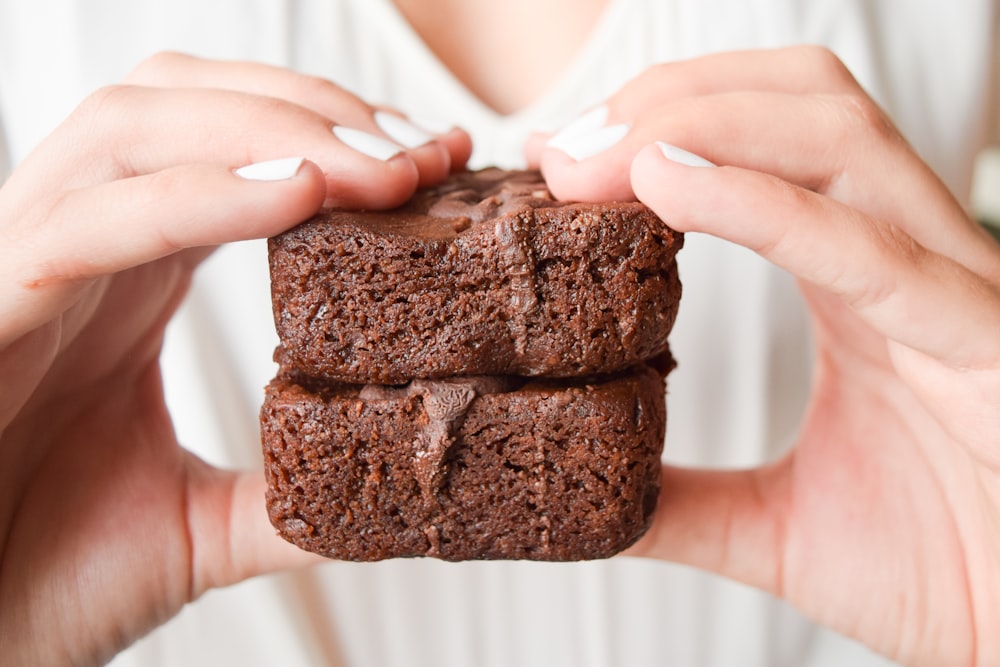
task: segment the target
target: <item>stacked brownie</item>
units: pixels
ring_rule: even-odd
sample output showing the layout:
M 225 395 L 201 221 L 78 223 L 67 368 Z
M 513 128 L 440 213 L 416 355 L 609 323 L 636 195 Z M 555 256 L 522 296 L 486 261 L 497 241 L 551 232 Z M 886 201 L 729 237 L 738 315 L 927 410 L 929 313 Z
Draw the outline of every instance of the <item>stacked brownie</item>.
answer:
M 408 556 L 431 556 L 448 560 L 495 559 L 575 560 L 608 557 L 632 544 L 648 527 L 659 489 L 659 464 L 665 428 L 664 376 L 673 365 L 666 343 L 681 298 L 675 256 L 683 240 L 639 203 L 587 204 L 554 202 L 538 173 L 489 170 L 456 174 L 440 187 L 424 190 L 398 210 L 376 213 L 329 211 L 269 241 L 274 316 L 280 340 L 278 374 L 268 387 L 261 417 L 270 519 L 282 537 L 304 549 L 338 559 L 369 560 Z

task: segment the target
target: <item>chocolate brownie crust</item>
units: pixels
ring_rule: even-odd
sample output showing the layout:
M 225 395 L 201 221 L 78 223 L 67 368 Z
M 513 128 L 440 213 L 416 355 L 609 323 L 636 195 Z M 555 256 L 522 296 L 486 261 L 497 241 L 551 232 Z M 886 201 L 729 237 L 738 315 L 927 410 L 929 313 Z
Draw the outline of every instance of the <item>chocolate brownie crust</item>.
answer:
M 634 370 L 602 381 L 551 381 L 518 379 L 463 379 L 412 384 L 407 387 L 377 388 L 328 384 L 283 371 L 268 387 L 262 417 L 269 519 L 284 537 L 301 548 L 335 558 L 366 561 L 405 556 L 431 556 L 447 560 L 510 558 L 542 560 L 574 560 L 609 557 L 632 544 L 647 529 L 659 487 L 659 465 L 665 427 L 664 382 L 660 371 L 643 364 Z
M 406 207 L 383 214 L 329 211 L 269 241 L 275 323 L 290 362 L 307 373 L 349 383 L 400 384 L 415 378 L 441 378 L 459 375 L 507 375 L 569 377 L 613 372 L 662 353 L 675 317 L 681 290 L 674 259 L 684 237 L 666 227 L 644 204 L 565 204 L 553 201 L 538 173 L 485 170 L 452 178 L 444 187 L 420 192 Z
M 280 372 L 267 388 L 261 419 L 269 517 L 281 536 L 304 549 L 337 559 L 363 561 L 422 556 L 451 560 L 489 559 L 578 560 L 610 557 L 634 543 L 647 529 L 657 500 L 666 417 L 664 377 L 674 365 L 666 345 L 681 293 L 674 256 L 684 240 L 639 203 L 570 204 L 553 201 L 538 173 L 491 170 L 453 175 L 440 187 L 419 191 L 407 205 L 386 213 L 328 211 L 268 242 L 274 315 L 281 344 L 275 356 Z

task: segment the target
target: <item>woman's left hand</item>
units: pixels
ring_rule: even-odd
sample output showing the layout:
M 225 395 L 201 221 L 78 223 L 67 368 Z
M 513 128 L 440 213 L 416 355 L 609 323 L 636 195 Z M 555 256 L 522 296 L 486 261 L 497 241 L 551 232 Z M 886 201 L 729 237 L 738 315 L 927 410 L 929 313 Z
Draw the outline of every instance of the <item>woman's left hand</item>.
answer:
M 1000 438 L 1000 248 L 972 219 L 833 55 L 821 48 L 803 48 L 720 55 L 652 68 L 552 142 L 538 136 L 528 145 L 529 160 L 540 165 L 555 196 L 566 199 L 641 199 L 677 230 L 711 234 L 749 248 L 797 277 L 815 324 L 817 361 L 811 396 L 797 443 L 787 455 L 757 469 L 732 472 L 663 468 L 663 491 L 652 529 L 631 553 L 685 563 L 757 586 L 785 599 L 816 620 L 908 665 L 990 665 L 1000 663 Z

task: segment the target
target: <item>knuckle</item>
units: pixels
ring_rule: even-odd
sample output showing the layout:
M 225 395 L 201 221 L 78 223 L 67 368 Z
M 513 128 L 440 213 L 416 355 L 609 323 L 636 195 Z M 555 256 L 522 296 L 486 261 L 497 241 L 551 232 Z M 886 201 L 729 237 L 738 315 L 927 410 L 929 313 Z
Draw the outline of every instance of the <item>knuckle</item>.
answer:
M 895 225 L 889 224 L 877 224 L 871 226 L 873 235 L 881 246 L 886 249 L 886 254 L 897 257 L 902 263 L 917 266 L 923 265 L 932 253 L 909 234 Z
M 815 193 L 778 177 L 768 177 L 769 198 L 775 202 L 780 202 L 781 210 L 796 212 L 811 211 L 815 209 Z M 787 244 L 791 242 L 791 238 L 781 232 L 780 228 L 774 227 L 769 235 L 761 235 L 751 249 L 764 256 L 775 256 L 783 253 Z
M 261 127 L 285 127 L 283 134 L 287 137 L 289 133 L 301 130 L 311 130 L 317 120 L 314 114 L 281 98 L 251 94 L 237 94 L 230 96 L 227 102 L 230 109 L 230 128 L 227 135 L 208 135 L 206 147 L 213 152 L 228 151 L 235 145 L 251 146 L 257 142 Z
M 181 182 L 175 169 L 165 169 L 158 171 L 152 172 L 144 176 L 144 191 L 142 191 L 142 196 L 144 200 L 159 201 L 170 201 L 172 195 L 177 193 L 181 188 Z
M 104 128 L 114 125 L 131 103 L 133 87 L 122 84 L 115 84 L 102 87 L 89 94 L 74 111 L 70 117 L 71 121 L 84 126 L 100 136 L 104 135 Z
M 128 133 L 128 129 L 131 125 L 131 114 L 129 110 L 135 103 L 135 88 L 124 84 L 116 84 L 100 88 L 86 97 L 70 116 L 68 123 L 75 128 L 75 135 L 88 147 L 99 147 L 101 158 L 110 158 L 109 164 L 116 165 L 115 170 L 106 176 L 114 177 L 123 175 L 124 165 L 123 144 L 122 137 Z
M 926 266 L 925 262 L 929 259 L 929 252 L 904 231 L 893 225 L 866 220 L 859 215 L 856 224 L 861 230 L 862 236 L 871 249 L 872 257 L 880 264 L 901 269 L 907 266 Z M 886 270 L 877 272 L 864 272 L 863 277 L 854 275 L 845 291 L 851 296 L 852 303 L 855 307 L 864 309 L 881 305 L 898 293 L 900 276 L 904 275 L 901 270 Z
M 817 95 L 817 123 L 828 130 L 831 136 L 830 147 L 834 154 L 840 156 L 838 161 L 843 167 L 852 153 L 845 150 L 844 146 L 865 147 L 877 146 L 883 149 L 894 149 L 906 146 L 906 141 L 883 109 L 862 92 L 852 93 Z
M 840 58 L 829 48 L 823 45 L 811 44 L 804 44 L 790 47 L 789 50 L 795 57 L 807 61 L 811 67 L 827 73 L 845 68 Z
M 631 92 L 639 93 L 650 90 L 654 90 L 676 78 L 682 70 L 682 65 L 676 62 L 660 62 L 649 67 L 632 80 L 625 88 Z
M 882 108 L 866 95 L 860 93 L 843 95 L 839 98 L 845 115 L 849 121 L 849 125 L 853 130 L 862 132 L 883 141 L 897 142 L 901 140 L 901 135 Z
M 306 100 L 313 99 L 320 100 L 332 97 L 343 98 L 353 97 L 331 81 L 322 77 L 312 75 L 297 73 L 293 73 L 292 85 L 297 91 L 297 95 Z
M 77 110 L 81 114 L 87 116 L 98 115 L 108 108 L 118 106 L 124 97 L 127 96 L 127 91 L 130 87 L 124 84 L 111 84 L 97 89 L 92 92 L 82 101 Z
M 59 247 L 65 247 L 67 234 L 76 234 L 80 229 L 75 227 L 67 232 L 65 222 L 68 215 L 71 220 L 77 213 L 72 206 L 72 192 L 60 191 L 38 200 L 19 217 L 18 224 L 4 230 L 5 245 L 31 250 L 21 255 L 19 263 L 20 284 L 33 288 L 70 282 L 84 275 L 87 258 L 59 251 Z
M 803 64 L 805 70 L 814 73 L 818 80 L 825 82 L 836 90 L 858 89 L 856 81 L 845 64 L 836 53 L 829 48 L 821 45 L 811 45 L 789 46 L 789 55 Z
M 173 74 L 181 63 L 188 61 L 191 57 L 175 51 L 160 51 L 144 59 L 126 76 L 125 82 L 136 85 L 165 85 L 171 82 Z
M 641 78 L 647 78 L 652 80 L 656 80 L 663 77 L 668 76 L 677 69 L 676 63 L 668 62 L 662 62 L 653 65 L 646 70 L 641 74 Z
M 873 218 L 858 210 L 845 207 L 837 207 L 836 233 L 843 239 L 843 249 L 832 253 L 815 253 L 815 259 L 811 260 L 810 281 L 846 301 L 852 307 L 861 310 L 880 307 L 898 295 L 901 283 L 914 267 L 926 267 L 935 256 L 904 230 L 885 221 Z M 801 246 L 795 252 L 802 252 Z

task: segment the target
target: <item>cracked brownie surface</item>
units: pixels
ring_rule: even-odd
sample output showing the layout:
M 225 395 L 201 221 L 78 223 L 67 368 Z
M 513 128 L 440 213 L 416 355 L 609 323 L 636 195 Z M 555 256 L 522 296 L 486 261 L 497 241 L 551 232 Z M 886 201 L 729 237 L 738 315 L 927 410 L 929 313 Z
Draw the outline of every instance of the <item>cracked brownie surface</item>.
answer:
M 473 379 L 421 381 L 394 388 L 359 386 L 309 387 L 310 382 L 281 374 L 269 386 L 263 413 L 269 516 L 281 535 L 299 547 L 337 559 L 366 561 L 397 557 L 428 556 L 448 560 L 493 559 L 576 560 L 608 557 L 630 546 L 648 528 L 660 485 L 660 461 L 665 425 L 664 385 L 660 371 L 644 364 L 633 371 L 596 382 L 572 381 Z
M 453 176 L 443 187 L 422 191 L 406 206 L 383 214 L 329 211 L 269 241 L 275 322 L 285 352 L 297 367 L 311 374 L 345 382 L 399 384 L 414 378 L 440 378 L 458 375 L 508 375 L 567 377 L 613 372 L 663 352 L 676 315 L 681 288 L 674 258 L 683 240 L 640 203 L 582 204 L 553 202 L 538 173 L 490 170 Z
M 582 204 L 554 202 L 538 173 L 491 170 L 455 174 L 439 187 L 419 191 L 407 205 L 389 212 L 328 211 L 269 241 L 273 311 L 281 343 L 275 355 L 280 370 L 267 389 L 261 415 L 269 518 L 281 536 L 300 547 L 332 558 L 363 561 L 422 556 L 451 560 L 488 559 L 580 560 L 609 557 L 633 544 L 648 528 L 660 488 L 660 461 L 666 422 L 664 377 L 674 365 L 667 344 L 681 292 L 674 256 L 684 241 L 641 203 Z

